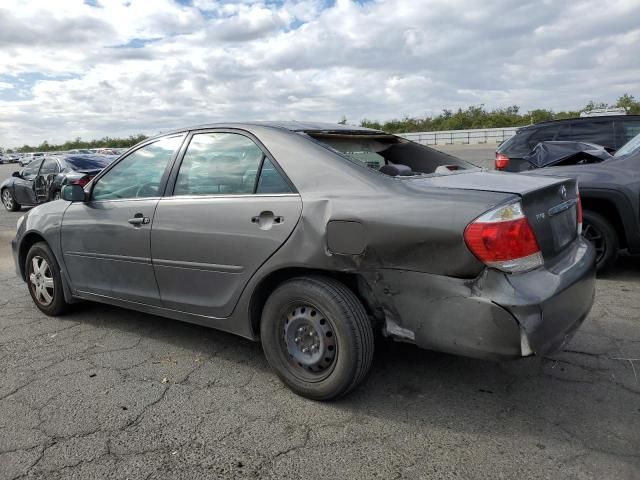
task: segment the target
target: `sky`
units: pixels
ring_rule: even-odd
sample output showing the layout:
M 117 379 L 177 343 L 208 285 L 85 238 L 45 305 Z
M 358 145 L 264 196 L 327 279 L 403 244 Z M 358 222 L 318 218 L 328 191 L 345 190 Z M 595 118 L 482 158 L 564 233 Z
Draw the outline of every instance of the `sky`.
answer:
M 79 137 L 86 139 L 156 133 L 177 127 L 220 121 L 259 120 L 316 120 L 337 122 L 344 116 L 355 125 L 363 119 L 384 120 L 401 117 L 434 115 L 446 109 L 483 104 L 489 108 L 517 105 L 523 108 L 577 109 L 591 100 L 613 102 L 625 92 L 640 97 L 640 0 L 284 0 L 280 1 L 168 0 L 1 0 L 0 5 L 0 147 L 61 142 Z

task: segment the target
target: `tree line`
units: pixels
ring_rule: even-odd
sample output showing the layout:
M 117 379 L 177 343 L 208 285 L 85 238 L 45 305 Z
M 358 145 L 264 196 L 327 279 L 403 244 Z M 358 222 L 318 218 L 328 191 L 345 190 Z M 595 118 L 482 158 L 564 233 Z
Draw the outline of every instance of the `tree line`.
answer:
M 504 108 L 499 108 L 487 110 L 484 105 L 472 106 L 454 111 L 446 109 L 436 116 L 414 117 L 406 116 L 400 119 L 394 119 L 382 122 L 374 120 L 365 119 L 360 122 L 360 126 L 382 130 L 391 133 L 402 133 L 426 131 L 459 130 L 466 129 L 512 127 L 559 119 L 578 117 L 581 112 L 610 107 L 625 108 L 628 114 L 640 114 L 640 100 L 636 100 L 633 95 L 625 93 L 613 104 L 590 102 L 582 109 L 573 111 L 560 111 L 556 112 L 546 109 L 536 109 L 521 113 L 519 106 L 515 105 Z M 79 136 L 74 140 L 65 142 L 61 144 L 50 144 L 46 140 L 39 145 L 33 146 L 25 145 L 14 150 L 8 149 L 7 153 L 18 152 L 22 153 L 40 151 L 62 151 L 74 149 L 107 147 L 122 148 L 130 147 L 147 138 L 143 133 L 123 138 L 112 137 L 106 136 L 96 140 L 82 140 Z M 347 118 L 343 116 L 339 123 L 344 124 L 348 123 Z
M 45 140 L 40 145 L 31 146 L 26 144 L 16 149 L 6 149 L 5 153 L 16 153 L 59 151 L 65 151 L 75 149 L 101 148 L 105 147 L 120 148 L 127 148 L 136 144 L 148 138 L 146 135 L 138 134 L 122 138 L 106 136 L 100 139 L 88 140 L 82 140 L 80 136 L 72 140 L 67 141 L 61 144 L 51 144 Z
M 521 113 L 519 106 L 515 105 L 504 108 L 499 108 L 487 110 L 484 105 L 472 106 L 454 111 L 446 109 L 436 116 L 414 117 L 406 116 L 400 119 L 394 119 L 382 122 L 374 120 L 365 119 L 360 122 L 360 126 L 381 130 L 391 133 L 399 133 L 486 128 L 495 128 L 519 126 L 538 123 L 544 121 L 578 117 L 583 112 L 603 108 L 625 108 L 628 114 L 640 114 L 640 100 L 636 100 L 633 96 L 625 93 L 613 104 L 590 102 L 581 110 L 556 111 L 545 109 L 536 109 Z M 346 118 L 342 117 L 341 123 L 348 123 Z

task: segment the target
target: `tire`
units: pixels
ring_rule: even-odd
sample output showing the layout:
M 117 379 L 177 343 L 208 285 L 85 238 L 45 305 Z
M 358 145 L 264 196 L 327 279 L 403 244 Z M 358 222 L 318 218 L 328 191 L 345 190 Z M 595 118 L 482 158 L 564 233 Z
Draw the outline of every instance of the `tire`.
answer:
M 264 352 L 268 362 L 282 381 L 297 394 L 313 400 L 329 400 L 346 394 L 355 388 L 365 377 L 371 366 L 374 349 L 374 338 L 371 324 L 362 304 L 354 294 L 339 281 L 319 276 L 310 276 L 291 279 L 278 286 L 268 298 L 263 309 L 261 323 L 261 339 Z
M 585 239 L 589 240 L 596 249 L 596 256 L 597 272 L 602 273 L 611 267 L 615 262 L 618 256 L 619 250 L 619 241 L 617 233 L 614 227 L 604 216 L 589 210 L 585 210 L 583 214 L 583 228 L 582 233 Z
M 57 316 L 66 312 L 69 306 L 64 299 L 63 287 L 61 275 L 59 266 L 53 254 L 47 244 L 42 241 L 33 245 L 28 252 L 25 265 L 26 279 L 30 294 L 36 306 L 45 314 L 51 316 Z
M 12 212 L 18 211 L 22 207 L 15 199 L 13 195 L 9 189 L 6 188 L 2 190 L 2 202 L 6 210 Z

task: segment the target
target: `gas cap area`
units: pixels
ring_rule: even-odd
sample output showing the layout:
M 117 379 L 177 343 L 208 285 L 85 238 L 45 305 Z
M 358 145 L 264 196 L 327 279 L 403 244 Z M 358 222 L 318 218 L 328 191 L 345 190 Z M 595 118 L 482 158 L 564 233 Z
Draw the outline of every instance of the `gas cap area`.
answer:
M 357 221 L 337 220 L 332 220 L 327 223 L 327 245 L 330 252 L 334 254 L 343 255 L 360 255 L 364 253 L 366 246 L 365 230 L 363 224 Z

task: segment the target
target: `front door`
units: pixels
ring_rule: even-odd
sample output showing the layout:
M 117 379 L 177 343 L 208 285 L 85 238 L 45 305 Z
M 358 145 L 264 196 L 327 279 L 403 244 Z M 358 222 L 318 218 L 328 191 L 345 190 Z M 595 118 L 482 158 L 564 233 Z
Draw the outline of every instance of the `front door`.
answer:
M 160 305 L 159 295 L 150 256 L 150 232 L 155 210 L 164 189 L 173 157 L 183 141 L 183 136 L 174 136 L 157 140 L 138 149 L 121 159 L 96 179 L 87 202 L 78 202 L 70 205 L 63 217 L 61 241 L 65 263 L 70 277 L 73 289 L 81 292 L 152 305 Z
M 44 160 L 44 162 L 37 176 L 34 181 L 34 188 L 36 200 L 36 203 L 43 203 L 50 200 L 50 188 L 55 178 L 61 170 L 56 159 L 49 157 Z
M 162 302 L 165 307 L 190 313 L 223 318 L 230 315 L 244 287 L 254 273 L 286 240 L 293 230 L 301 214 L 302 201 L 284 175 L 250 138 L 238 133 L 210 132 L 193 135 L 177 175 L 173 195 L 161 199 L 156 210 L 151 237 L 152 256 Z
M 36 205 L 35 187 L 34 182 L 38 174 L 42 161 L 42 157 L 35 159 L 22 170 L 22 176 L 15 179 L 14 184 L 14 197 L 19 204 L 26 205 Z

